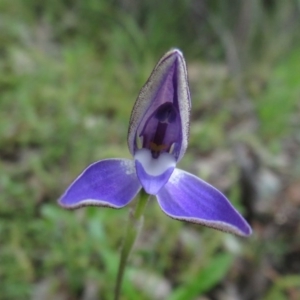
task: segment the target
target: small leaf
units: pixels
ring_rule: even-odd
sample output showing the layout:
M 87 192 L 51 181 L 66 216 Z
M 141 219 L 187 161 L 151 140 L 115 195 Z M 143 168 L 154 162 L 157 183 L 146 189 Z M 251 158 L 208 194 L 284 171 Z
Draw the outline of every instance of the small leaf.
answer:
M 233 257 L 229 254 L 219 254 L 212 260 L 210 264 L 200 270 L 198 274 L 194 278 L 190 278 L 185 285 L 175 290 L 173 294 L 168 298 L 171 300 L 177 300 L 192 299 L 196 297 L 213 288 L 225 275 L 228 271 L 233 261 Z

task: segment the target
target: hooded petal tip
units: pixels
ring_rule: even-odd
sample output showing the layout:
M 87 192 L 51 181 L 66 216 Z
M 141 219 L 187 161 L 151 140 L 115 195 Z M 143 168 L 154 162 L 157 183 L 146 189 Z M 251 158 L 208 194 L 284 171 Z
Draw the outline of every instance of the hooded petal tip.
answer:
M 161 59 L 158 64 L 162 61 L 167 59 L 173 56 L 182 58 L 183 60 L 184 58 L 183 53 L 177 48 L 171 48 Z

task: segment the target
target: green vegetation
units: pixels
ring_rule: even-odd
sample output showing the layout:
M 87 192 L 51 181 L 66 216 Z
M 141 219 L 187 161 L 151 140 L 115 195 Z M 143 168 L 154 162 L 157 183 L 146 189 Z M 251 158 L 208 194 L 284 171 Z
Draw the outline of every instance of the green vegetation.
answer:
M 254 227 L 254 235 L 247 240 L 209 229 L 172 220 L 163 214 L 154 200 L 148 204 L 143 229 L 130 259 L 123 289 L 123 300 L 164 299 L 191 300 L 203 295 L 210 299 L 236 293 L 238 299 L 300 299 L 300 214 L 300 42 L 300 1 L 259 0 L 249 1 L 227 0 L 142 1 L 60 0 L 42 1 L 0 0 L 0 300 L 45 299 L 111 299 L 119 260 L 119 252 L 129 208 L 118 210 L 91 207 L 73 211 L 65 211 L 57 205 L 56 200 L 74 178 L 90 163 L 108 157 L 130 157 L 126 140 L 128 123 L 132 107 L 139 91 L 159 57 L 171 47 L 180 47 L 188 63 L 193 105 L 190 144 L 186 155 L 180 165 L 223 190 Z

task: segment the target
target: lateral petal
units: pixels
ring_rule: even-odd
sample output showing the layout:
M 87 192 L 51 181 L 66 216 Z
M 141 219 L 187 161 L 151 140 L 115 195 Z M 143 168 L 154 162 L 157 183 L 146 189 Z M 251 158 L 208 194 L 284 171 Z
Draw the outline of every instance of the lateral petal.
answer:
M 245 220 L 231 204 L 223 194 L 209 184 L 197 177 L 191 174 L 181 170 L 175 169 L 167 184 L 161 189 L 157 195 L 158 202 L 161 208 L 166 214 L 175 219 L 199 224 L 243 236 L 251 235 L 251 228 Z
M 137 194 L 141 188 L 141 186 L 135 172 L 134 161 L 126 159 L 106 159 L 93 163 L 80 174 L 61 197 L 58 202 L 62 207 L 71 209 L 86 206 L 103 206 L 115 208 L 121 208 L 128 204 Z

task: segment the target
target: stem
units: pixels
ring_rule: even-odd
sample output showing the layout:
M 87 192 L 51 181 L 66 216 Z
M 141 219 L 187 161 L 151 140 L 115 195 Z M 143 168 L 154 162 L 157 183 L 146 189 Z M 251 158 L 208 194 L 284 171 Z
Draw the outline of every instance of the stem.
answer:
M 143 214 L 149 195 L 142 189 L 134 212 L 130 210 L 129 218 L 124 239 L 122 247 L 117 277 L 115 291 L 115 295 L 114 300 L 118 300 L 120 295 L 122 283 L 127 261 L 135 241 L 140 230 L 142 226 L 143 220 Z

